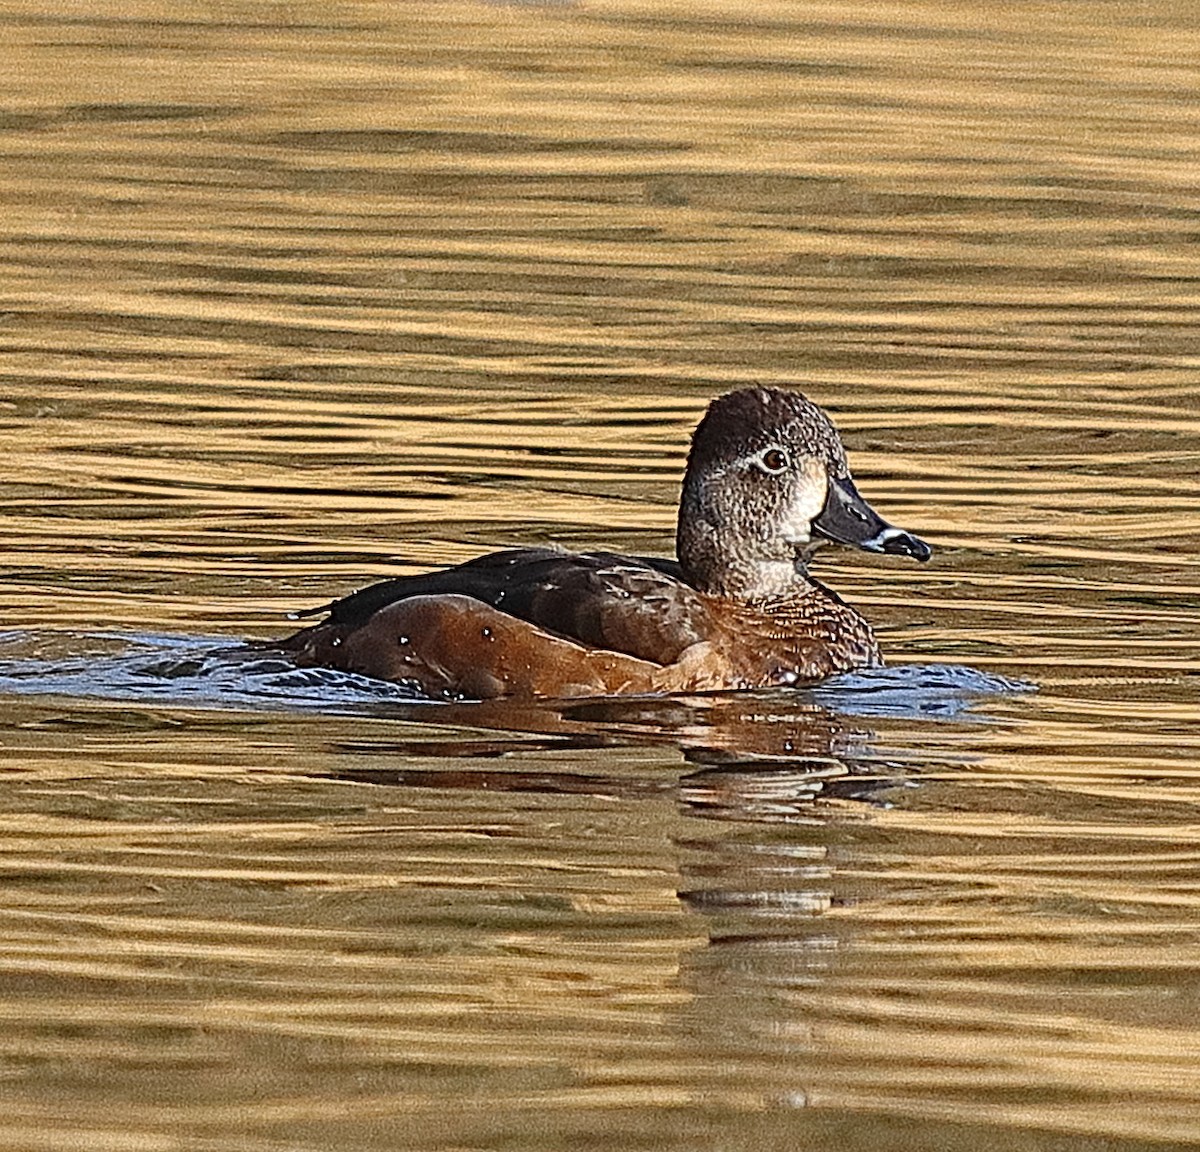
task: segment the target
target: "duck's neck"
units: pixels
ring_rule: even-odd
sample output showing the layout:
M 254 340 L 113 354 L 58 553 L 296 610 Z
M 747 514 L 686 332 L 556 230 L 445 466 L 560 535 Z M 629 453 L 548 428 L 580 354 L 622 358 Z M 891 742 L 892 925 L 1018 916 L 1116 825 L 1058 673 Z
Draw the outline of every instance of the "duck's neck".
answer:
M 677 555 L 687 582 L 700 592 L 749 605 L 803 598 L 817 592 L 818 586 L 808 579 L 806 570 L 794 557 L 764 558 L 747 554 L 744 542 L 722 539 L 720 530 L 709 522 L 696 518 L 681 518 L 677 534 Z

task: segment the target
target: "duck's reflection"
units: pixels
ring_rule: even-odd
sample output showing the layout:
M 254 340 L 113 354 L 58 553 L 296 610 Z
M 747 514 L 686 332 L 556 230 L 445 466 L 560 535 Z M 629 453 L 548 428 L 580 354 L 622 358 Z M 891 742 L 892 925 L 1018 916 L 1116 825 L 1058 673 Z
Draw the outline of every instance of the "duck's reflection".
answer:
M 694 814 L 711 818 L 768 822 L 813 820 L 812 803 L 821 796 L 866 797 L 880 783 L 861 759 L 872 735 L 817 704 L 788 698 L 785 693 L 734 694 L 708 696 L 516 703 L 501 701 L 443 706 L 435 714 L 440 726 L 458 730 L 450 737 L 424 735 L 389 741 L 338 742 L 334 751 L 387 756 L 387 765 L 339 769 L 338 778 L 374 784 L 559 793 L 589 793 L 622 798 L 674 793 Z M 672 747 L 698 769 L 680 776 L 665 771 L 611 772 L 468 766 L 463 762 L 520 758 L 530 753 L 624 747 Z M 394 719 L 429 721 L 428 705 L 388 709 Z M 457 762 L 429 765 L 432 758 Z M 608 757 L 596 759 L 597 766 L 610 762 Z M 480 734 L 459 734 L 465 727 Z
M 455 733 L 445 738 L 417 730 L 412 739 L 338 744 L 335 750 L 355 753 L 356 766 L 337 775 L 361 783 L 501 793 L 577 794 L 632 801 L 676 798 L 685 817 L 700 818 L 713 832 L 687 820 L 664 827 L 663 836 L 673 839 L 678 901 L 706 921 L 708 942 L 737 967 L 755 969 L 759 948 L 767 948 L 769 966 L 790 967 L 789 952 L 805 973 L 816 955 L 825 963 L 833 946 L 826 913 L 838 905 L 835 862 L 840 845 L 899 782 L 900 766 L 883 759 L 872 747 L 874 732 L 796 693 L 772 691 L 677 697 L 517 703 L 501 701 L 439 706 L 435 718 Z M 685 960 L 680 977 L 700 996 L 707 978 L 701 972 L 726 961 L 715 956 Z M 391 717 L 430 723 L 429 705 L 389 707 Z M 558 757 L 544 769 L 529 767 L 557 752 L 585 753 Z M 363 752 L 385 761 L 378 767 L 362 766 Z M 680 773 L 678 756 L 691 768 Z
M 881 761 L 871 754 L 872 733 L 815 703 L 782 693 L 527 704 L 450 705 L 437 711 L 439 721 L 458 727 L 455 737 L 343 746 L 359 754 L 369 748 L 387 763 L 341 774 L 359 782 L 497 793 L 581 794 L 637 802 L 679 801 L 683 820 L 664 817 L 658 850 L 691 930 L 683 934 L 668 988 L 647 990 L 650 1000 L 663 995 L 673 1005 L 662 1021 L 706 1068 L 737 1068 L 770 1054 L 772 1091 L 791 1101 L 804 1098 L 812 1040 L 806 1015 L 795 1006 L 798 991 L 827 981 L 845 953 L 841 945 L 853 922 L 833 914 L 845 900 L 846 879 L 838 873 L 849 829 L 869 821 L 870 806 L 835 802 L 868 799 L 897 780 L 879 773 Z M 550 753 L 591 749 L 598 753 L 557 757 L 545 771 L 529 768 Z M 630 748 L 629 756 L 611 754 L 614 747 Z M 428 707 L 412 717 L 429 720 Z M 631 840 L 630 852 L 646 852 Z M 461 733 L 469 724 L 479 735 Z

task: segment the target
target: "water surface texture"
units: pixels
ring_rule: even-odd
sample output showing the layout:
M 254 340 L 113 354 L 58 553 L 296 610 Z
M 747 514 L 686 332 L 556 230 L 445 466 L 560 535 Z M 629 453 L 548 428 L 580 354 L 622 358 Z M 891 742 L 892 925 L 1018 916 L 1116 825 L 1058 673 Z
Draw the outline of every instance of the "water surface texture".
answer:
M 709 1149 L 1128 1150 L 1200 1146 L 1200 118 L 1200 20 L 1189 2 L 1030 2 L 220 4 L 17 5 L 0 17 L 0 1147 L 17 1150 Z M 214 657 L 229 640 L 286 632 L 286 615 L 367 583 L 523 541 L 668 553 L 688 435 L 710 396 L 749 382 L 802 388 L 836 416 L 862 491 L 888 517 L 936 546 L 929 566 L 827 548 L 815 571 L 877 623 L 892 669 L 805 692 L 651 701 L 429 706 L 367 681 Z

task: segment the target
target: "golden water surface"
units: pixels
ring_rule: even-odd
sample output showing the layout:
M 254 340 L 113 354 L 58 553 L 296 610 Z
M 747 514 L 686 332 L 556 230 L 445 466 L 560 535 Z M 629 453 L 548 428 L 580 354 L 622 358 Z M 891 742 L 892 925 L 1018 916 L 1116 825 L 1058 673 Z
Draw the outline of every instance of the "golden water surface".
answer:
M 458 3 L 123 3 L 11 5 L 0 14 L 0 1146 L 6 1149 L 847 1149 L 1131 1149 L 1200 1146 L 1200 10 L 1189 0 Z M 817 572 L 874 620 L 897 677 L 823 693 L 527 708 L 416 704 L 317 678 L 253 680 L 204 660 L 204 643 L 285 632 L 285 615 L 386 575 L 423 570 L 523 540 L 668 553 L 688 434 L 711 395 L 746 382 L 800 387 L 835 414 L 862 490 L 887 517 L 935 545 L 931 565 L 827 549 Z

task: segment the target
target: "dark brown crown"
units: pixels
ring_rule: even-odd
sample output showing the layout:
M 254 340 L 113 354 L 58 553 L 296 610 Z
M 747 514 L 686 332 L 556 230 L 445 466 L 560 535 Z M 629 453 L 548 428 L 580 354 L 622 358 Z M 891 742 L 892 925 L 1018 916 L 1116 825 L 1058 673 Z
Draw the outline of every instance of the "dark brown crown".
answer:
M 704 466 L 723 460 L 731 460 L 757 451 L 771 443 L 786 442 L 824 460 L 833 476 L 847 475 L 845 455 L 838 433 L 825 413 L 800 393 L 771 388 L 747 388 L 728 393 L 713 400 L 693 436 L 688 466 Z

